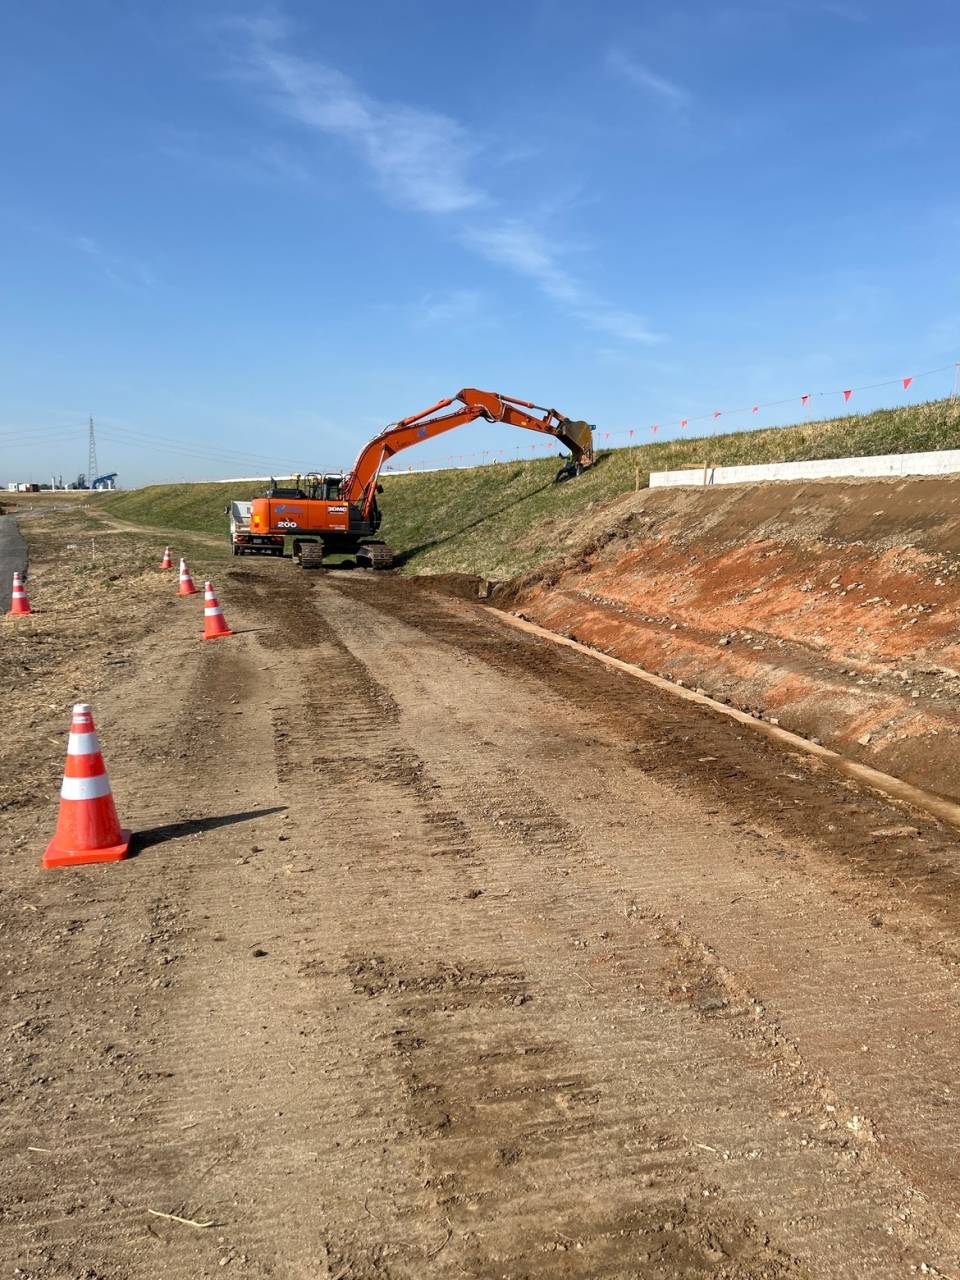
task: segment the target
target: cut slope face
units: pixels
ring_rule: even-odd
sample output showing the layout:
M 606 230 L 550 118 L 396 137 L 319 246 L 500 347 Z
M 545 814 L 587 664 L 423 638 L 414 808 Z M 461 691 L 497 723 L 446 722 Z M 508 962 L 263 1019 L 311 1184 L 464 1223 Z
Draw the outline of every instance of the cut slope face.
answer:
M 608 516 L 607 527 L 582 554 L 518 580 L 500 596 L 535 622 L 768 718 L 926 788 L 957 799 L 960 788 L 960 477 L 731 487 L 724 490 L 653 490 L 625 498 Z

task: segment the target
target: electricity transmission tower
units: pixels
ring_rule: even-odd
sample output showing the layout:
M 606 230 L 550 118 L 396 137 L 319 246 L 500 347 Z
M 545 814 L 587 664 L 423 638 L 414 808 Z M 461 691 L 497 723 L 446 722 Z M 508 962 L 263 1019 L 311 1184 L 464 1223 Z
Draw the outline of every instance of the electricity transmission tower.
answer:
M 92 415 L 89 419 L 88 469 L 87 483 L 92 487 L 93 481 L 98 475 L 98 471 L 94 425 Z

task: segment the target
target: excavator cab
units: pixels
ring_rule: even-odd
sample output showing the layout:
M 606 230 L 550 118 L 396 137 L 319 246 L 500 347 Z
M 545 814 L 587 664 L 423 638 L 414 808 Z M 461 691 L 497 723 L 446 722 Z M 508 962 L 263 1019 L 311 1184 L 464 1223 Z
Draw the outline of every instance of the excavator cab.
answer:
M 268 498 L 297 499 L 304 499 L 308 496 L 300 486 L 300 475 L 291 478 L 295 483 L 287 486 L 279 485 L 275 479 L 271 477 L 270 486 L 264 496 Z
M 340 501 L 343 478 L 342 473 L 308 473 L 291 477 L 292 484 L 288 486 L 278 485 L 275 479 L 271 478 L 270 487 L 264 497 L 298 500 Z
M 311 473 L 303 478 L 304 496 L 310 499 L 332 502 L 340 501 L 341 497 L 343 477 L 342 473 Z

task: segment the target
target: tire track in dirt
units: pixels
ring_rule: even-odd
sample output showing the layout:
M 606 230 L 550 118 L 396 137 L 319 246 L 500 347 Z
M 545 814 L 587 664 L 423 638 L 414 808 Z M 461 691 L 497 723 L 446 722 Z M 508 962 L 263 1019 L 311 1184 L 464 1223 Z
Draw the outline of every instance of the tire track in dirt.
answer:
M 221 1108 L 217 1076 L 229 1019 L 217 1023 L 200 993 L 211 981 L 209 952 L 198 946 L 198 923 L 224 903 L 224 879 L 237 874 L 231 858 L 234 823 L 245 823 L 245 839 L 268 823 L 269 805 L 255 799 L 253 812 L 237 807 L 237 782 L 229 767 L 245 764 L 228 706 L 236 688 L 258 688 L 250 670 L 250 649 L 239 636 L 231 646 L 204 646 L 196 638 L 197 605 L 192 600 L 140 649 L 135 679 L 122 680 L 98 704 L 114 789 L 124 817 L 136 818 L 138 855 L 130 863 L 44 875 L 30 895 L 43 902 L 42 945 L 26 959 L 20 999 L 43 1024 L 26 1091 L 20 1076 L 17 1112 L 4 1133 L 6 1155 L 17 1169 L 9 1215 L 21 1232 L 9 1256 L 38 1275 L 106 1275 L 157 1276 L 159 1258 L 170 1275 L 194 1274 L 198 1253 L 216 1266 L 219 1240 L 148 1218 L 148 1207 L 187 1213 L 210 1196 L 200 1170 L 209 1163 L 209 1147 L 232 1141 L 217 1130 Z M 197 1020 L 205 1022 L 205 1045 L 188 1033 Z M 30 989 L 31 969 L 48 985 Z M 137 708 L 133 721 L 123 716 L 131 701 Z
M 543 721 L 571 746 L 569 718 L 549 695 L 546 716 L 526 704 L 514 683 L 485 693 L 476 671 L 470 680 L 471 702 L 465 708 L 456 695 L 456 673 L 464 670 L 461 632 L 451 645 L 452 617 L 460 606 L 421 604 L 420 628 L 384 647 L 381 638 L 394 621 L 395 599 L 337 584 L 352 600 L 350 609 L 329 610 L 344 638 L 396 692 L 403 687 L 406 737 L 426 754 L 432 768 L 449 753 L 468 754 L 470 745 L 453 746 L 459 730 L 475 740 L 490 776 L 474 766 L 456 798 L 459 813 L 492 814 L 516 833 L 543 876 L 544 826 L 565 814 L 592 843 L 578 853 L 591 869 L 580 891 L 599 920 L 628 889 L 651 912 L 694 906 L 692 931 L 720 938 L 720 955 L 737 945 L 732 976 L 773 1001 L 775 1013 L 769 1015 L 756 998 L 744 1004 L 751 1028 L 759 1018 L 763 1033 L 756 1049 L 785 1080 L 784 1104 L 806 1092 L 807 1119 L 840 1160 L 872 1168 L 870 1177 L 888 1203 L 881 1216 L 895 1236 L 911 1234 L 917 1199 L 911 1180 L 938 1196 L 956 1197 L 952 1137 L 941 1125 L 940 1097 L 949 1102 L 953 1067 L 950 1030 L 944 1031 L 942 1014 L 930 1019 L 931 994 L 952 1005 L 956 991 L 939 966 L 905 958 L 893 943 L 836 911 L 821 889 L 791 882 L 779 868 L 773 875 L 743 848 L 703 832 L 702 814 L 690 815 L 661 789 L 639 786 L 633 774 L 626 789 L 615 785 L 619 756 L 590 732 L 586 736 L 597 765 L 544 753 L 541 742 L 550 737 Z M 906 1180 L 873 1159 L 865 1145 L 864 1099 L 877 1105 L 885 1125 L 884 1151 L 905 1168 Z M 796 958 L 810 953 L 812 921 L 822 925 L 825 910 L 835 913 L 837 940 L 798 969 Z M 838 1242 L 851 1257 L 849 1232 L 856 1215 L 833 1187 L 824 1213 L 840 1222 Z M 574 780 L 559 796 L 537 794 L 552 774 Z M 777 1021 L 798 1033 L 805 1056 L 794 1052 Z M 576 924 L 576 911 L 564 891 L 557 910 Z M 862 1035 L 877 1052 L 864 1063 L 859 1044 Z M 718 918 L 723 900 L 738 902 L 747 904 Z M 784 1182 L 794 1180 L 792 1156 L 783 1163 Z M 837 1069 L 838 1082 L 816 1068 L 817 1061 Z M 842 1007 L 847 1026 L 836 1029 L 833 1011 Z M 486 738 L 476 725 L 496 723 L 497 733 Z M 512 814 L 501 798 L 512 793 L 519 799 Z M 640 816 L 640 837 L 622 829 Z M 732 1143 L 745 1120 L 740 1114 L 729 1135 Z M 451 690 L 447 706 L 438 702 L 438 690 Z M 922 1044 L 915 1043 L 916 1025 L 927 1029 Z M 804 1150 L 815 1140 L 806 1135 L 796 1148 Z M 744 1185 L 754 1185 L 756 1172 L 749 1168 Z M 556 844 L 576 848 L 568 834 Z M 429 720 L 420 710 L 433 699 Z M 720 1008 L 735 1002 L 719 995 Z M 901 1106 L 910 1121 L 900 1124 Z M 523 874 L 513 865 L 510 879 Z
M 948 1169 L 936 1170 L 950 1135 L 927 1132 L 933 1102 L 920 1091 L 906 1101 L 900 1129 L 873 1140 L 866 1094 L 904 1098 L 904 1075 L 883 1081 L 917 975 L 946 1000 L 951 969 L 908 935 L 873 927 L 836 862 L 775 830 L 732 833 L 723 811 L 676 789 L 672 768 L 698 760 L 700 720 L 676 715 L 498 628 L 471 609 L 389 575 L 303 575 L 267 562 L 227 574 L 232 641 L 198 643 L 194 603 L 163 609 L 164 630 L 137 642 L 114 690 L 100 699 L 108 764 L 124 818 L 158 830 L 131 864 L 42 877 L 18 862 L 10 889 L 24 899 L 29 948 L 2 939 L 16 1013 L 0 1075 L 8 1106 L 3 1126 L 5 1256 L 36 1278 L 118 1276 L 137 1280 L 224 1273 L 264 1280 L 401 1280 L 405 1277 L 667 1278 L 894 1277 L 922 1264 L 955 1274 L 958 1251 Z M 728 732 L 724 784 L 732 802 L 753 779 L 751 750 Z M 29 804 L 17 813 L 30 859 L 51 809 Z M 945 1063 L 918 1041 L 904 1058 L 924 1086 Z M 218 1225 L 201 1231 L 147 1215 L 148 1206 Z M 851 1045 L 869 1021 L 875 1065 Z M 854 832 L 882 810 L 869 801 L 849 819 Z M 650 759 L 668 764 L 669 786 L 650 780 Z M 863 975 L 883 976 L 883 1005 Z M 630 754 L 640 730 L 652 745 Z
M 470 651 L 471 660 L 524 684 L 542 706 L 576 707 L 584 732 L 620 749 L 622 766 L 691 794 L 709 818 L 718 813 L 756 838 L 800 841 L 806 857 L 819 863 L 835 889 L 862 906 L 869 902 L 886 931 L 897 932 L 956 971 L 960 970 L 960 843 L 954 830 L 898 805 L 852 782 L 845 782 L 810 757 L 785 751 L 710 714 L 680 706 L 675 699 L 648 690 L 640 694 L 632 681 L 552 645 L 519 642 L 499 626 L 479 626 L 473 610 L 466 611 L 427 589 L 436 612 L 434 624 L 452 645 Z M 418 594 L 391 599 L 392 616 L 417 622 L 424 605 Z
M 291 613 L 303 603 L 285 609 L 289 625 L 273 641 L 284 651 L 286 675 L 294 673 L 290 653 L 308 654 L 317 669 L 319 699 L 306 681 L 303 706 L 281 729 L 282 754 L 300 760 L 321 734 L 332 759 L 367 761 L 360 782 L 329 772 L 322 791 L 289 773 L 291 805 L 300 815 L 312 808 L 316 830 L 330 830 L 333 848 L 350 851 L 346 876 L 330 876 L 340 943 L 314 962 L 314 970 L 333 980 L 347 978 L 377 1027 L 367 1069 L 375 1082 L 376 1107 L 383 1106 L 383 1042 L 402 1090 L 403 1120 L 391 1146 L 407 1177 L 389 1187 L 394 1213 L 379 1200 L 382 1259 L 394 1275 L 416 1275 L 439 1243 L 435 1274 L 482 1274 L 504 1266 L 507 1274 L 618 1276 L 646 1261 L 681 1270 L 724 1259 L 744 1275 L 800 1275 L 789 1259 L 738 1213 L 711 1213 L 707 1185 L 694 1208 L 685 1202 L 691 1186 L 688 1144 L 673 1150 L 655 1127 L 645 1136 L 634 1115 L 621 1115 L 612 1100 L 602 1110 L 600 1082 L 609 1068 L 603 1051 L 572 1052 L 565 1039 L 571 1015 L 580 1019 L 579 983 L 575 1010 L 566 991 L 558 993 L 556 1028 L 530 1032 L 531 1010 L 538 1006 L 516 944 L 487 936 L 460 937 L 464 922 L 483 909 L 482 893 L 465 888 L 465 878 L 511 856 L 511 839 L 502 829 L 465 831 L 459 804 L 450 805 L 450 782 L 414 758 L 398 728 L 394 699 L 319 616 L 291 627 Z M 524 806 L 524 830 L 544 861 L 560 856 L 566 837 L 545 809 L 533 814 Z M 429 1225 L 418 1260 L 416 1223 L 412 1216 Z M 365 1179 L 382 1186 L 383 1173 L 376 1158 Z M 349 710 L 330 719 L 329 707 Z

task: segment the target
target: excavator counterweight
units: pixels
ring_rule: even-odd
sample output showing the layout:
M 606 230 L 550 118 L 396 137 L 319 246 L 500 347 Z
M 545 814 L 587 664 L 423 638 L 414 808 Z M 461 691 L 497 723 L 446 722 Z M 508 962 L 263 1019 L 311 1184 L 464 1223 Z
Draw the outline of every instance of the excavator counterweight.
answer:
M 250 518 L 251 533 L 259 539 L 273 539 L 282 546 L 286 538 L 291 538 L 294 556 L 304 568 L 321 566 L 324 550 L 354 552 L 358 563 L 374 568 L 391 568 L 394 558 L 387 545 L 375 539 L 381 520 L 376 498 L 382 488 L 377 481 L 384 463 L 396 453 L 477 419 L 503 423 L 553 436 L 571 452 L 571 458 L 555 478 L 561 480 L 580 473 L 593 464 L 592 426 L 581 420 L 571 420 L 550 409 L 494 392 L 468 388 L 409 417 L 392 424 L 362 448 L 351 472 L 340 480 L 333 493 L 329 477 L 298 477 L 293 489 L 278 490 L 274 485 L 265 497 L 253 500 Z

